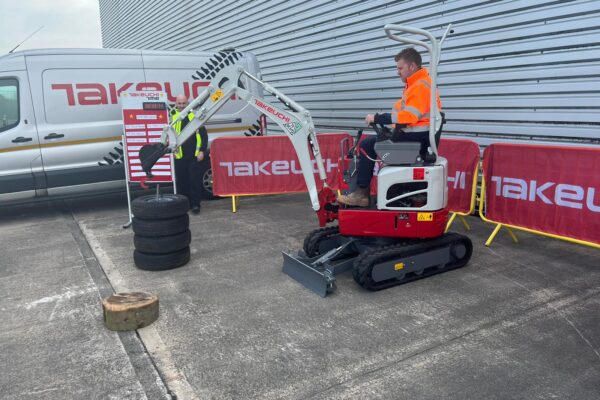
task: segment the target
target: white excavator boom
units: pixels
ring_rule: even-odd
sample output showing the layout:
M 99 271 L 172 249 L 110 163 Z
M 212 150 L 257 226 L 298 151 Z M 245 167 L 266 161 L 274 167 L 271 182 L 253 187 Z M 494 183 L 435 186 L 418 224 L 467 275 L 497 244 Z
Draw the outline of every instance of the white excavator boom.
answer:
M 233 65 L 223 69 L 214 77 L 206 88 L 179 114 L 178 119 L 172 122 L 164 128 L 160 144 L 144 146 L 140 151 L 140 157 L 144 171 L 148 174 L 156 161 L 165 153 L 174 151 L 193 135 L 201 127 L 228 101 L 234 96 L 263 113 L 279 126 L 291 141 L 297 155 L 314 211 L 318 211 L 320 207 L 311 153 L 316 161 L 317 172 L 322 184 L 326 186 L 326 176 L 322 158 L 317 140 L 313 122 L 309 111 L 305 109 L 272 86 L 249 74 L 242 66 Z M 288 109 L 275 106 L 263 98 L 255 95 L 245 88 L 241 81 L 244 76 L 262 86 L 264 90 L 272 95 Z M 177 122 L 188 118 L 190 112 L 194 113 L 194 117 L 182 130 L 178 136 L 173 127 Z

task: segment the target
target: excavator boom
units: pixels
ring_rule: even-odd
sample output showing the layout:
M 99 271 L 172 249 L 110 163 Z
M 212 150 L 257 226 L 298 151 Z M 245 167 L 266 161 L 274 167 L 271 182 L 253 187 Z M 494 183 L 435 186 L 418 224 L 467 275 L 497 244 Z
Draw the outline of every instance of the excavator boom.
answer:
M 165 154 L 174 151 L 193 135 L 196 131 L 207 123 L 210 118 L 234 96 L 263 113 L 278 125 L 290 140 L 298 157 L 311 201 L 313 209 L 318 212 L 321 207 L 315 180 L 311 152 L 315 159 L 318 175 L 324 187 L 327 187 L 323 161 L 317 140 L 313 122 L 309 112 L 277 89 L 248 73 L 242 66 L 233 65 L 223 69 L 214 77 L 206 88 L 179 114 L 178 118 L 163 129 L 160 143 L 145 146 L 139 151 L 143 170 L 147 175 L 151 177 L 151 170 L 157 160 Z M 243 76 L 262 86 L 265 91 L 272 95 L 288 109 L 283 109 L 272 104 L 265 99 L 252 93 L 243 86 L 242 81 Z M 194 112 L 194 117 L 181 131 L 179 135 L 175 132 L 174 127 L 177 122 L 187 118 L 190 112 Z

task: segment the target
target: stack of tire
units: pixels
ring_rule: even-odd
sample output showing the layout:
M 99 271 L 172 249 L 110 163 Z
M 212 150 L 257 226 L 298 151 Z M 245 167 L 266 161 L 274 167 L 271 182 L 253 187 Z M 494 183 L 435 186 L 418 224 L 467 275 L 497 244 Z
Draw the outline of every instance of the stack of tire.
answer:
M 132 211 L 133 215 L 132 226 L 134 233 L 134 261 L 136 266 L 142 270 L 159 271 L 173 269 L 184 265 L 190 260 L 190 250 L 191 234 L 189 228 L 189 218 L 188 214 L 189 204 L 187 197 L 174 194 L 143 195 L 132 201 Z

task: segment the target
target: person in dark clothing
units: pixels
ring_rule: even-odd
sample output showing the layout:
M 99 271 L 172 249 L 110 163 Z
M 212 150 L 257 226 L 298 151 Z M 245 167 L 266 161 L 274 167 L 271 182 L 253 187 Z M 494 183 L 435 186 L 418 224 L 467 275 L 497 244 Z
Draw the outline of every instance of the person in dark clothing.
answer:
M 206 129 L 202 126 L 198 131 L 179 147 L 175 153 L 175 163 L 176 185 L 178 193 L 186 196 L 189 200 L 191 211 L 196 214 L 200 213 L 202 180 L 200 163 L 204 160 L 208 144 L 208 138 Z M 188 104 L 188 99 L 185 95 L 181 94 L 177 96 L 175 105 L 176 111 L 172 116 L 172 121 L 176 120 L 181 112 Z M 174 128 L 178 136 L 185 127 L 194 117 L 193 113 L 189 113 L 187 118 L 177 123 Z

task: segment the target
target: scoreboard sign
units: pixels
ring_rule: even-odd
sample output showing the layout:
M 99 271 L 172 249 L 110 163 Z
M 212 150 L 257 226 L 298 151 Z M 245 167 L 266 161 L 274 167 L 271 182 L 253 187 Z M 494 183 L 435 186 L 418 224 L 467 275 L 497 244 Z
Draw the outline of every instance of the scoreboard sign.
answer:
M 153 178 L 147 178 L 143 171 L 139 157 L 139 151 L 143 145 L 160 142 L 163 129 L 169 122 L 169 116 L 167 104 L 167 97 L 164 92 L 146 91 L 138 91 L 134 92 L 122 92 L 121 97 L 121 103 L 123 115 L 124 135 L 124 148 L 128 182 L 140 182 L 144 183 L 161 182 L 174 182 L 172 155 L 168 154 L 159 159 L 152 169 Z

